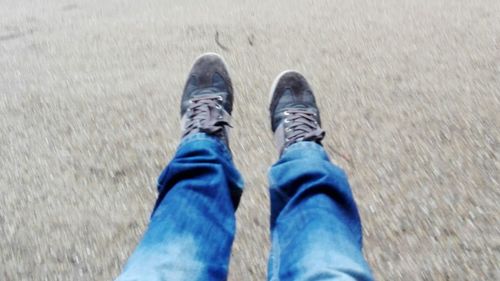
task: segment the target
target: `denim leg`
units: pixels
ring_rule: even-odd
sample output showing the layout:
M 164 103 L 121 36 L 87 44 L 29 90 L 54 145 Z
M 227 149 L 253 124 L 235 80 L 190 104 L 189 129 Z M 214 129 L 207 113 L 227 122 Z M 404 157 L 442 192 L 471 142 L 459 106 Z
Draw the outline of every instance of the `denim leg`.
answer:
M 183 140 L 173 159 L 160 176 L 158 182 L 159 195 L 148 228 L 139 244 L 129 259 L 122 273 L 116 280 L 226 280 L 231 248 L 235 231 L 235 211 L 242 191 L 243 183 L 240 175 L 233 165 L 229 151 L 219 140 L 205 134 L 195 134 Z
M 270 183 L 272 247 L 269 262 L 268 280 L 373 280 L 370 269 L 362 253 L 362 232 L 360 218 L 345 174 L 342 170 L 331 163 L 322 146 L 312 142 L 299 142 L 289 147 L 278 162 L 272 166 L 269 173 Z

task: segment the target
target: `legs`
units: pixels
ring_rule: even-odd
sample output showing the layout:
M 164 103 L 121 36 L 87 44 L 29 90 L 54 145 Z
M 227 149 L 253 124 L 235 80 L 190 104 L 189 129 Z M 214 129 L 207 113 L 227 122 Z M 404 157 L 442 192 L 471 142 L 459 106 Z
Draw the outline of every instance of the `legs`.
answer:
M 347 179 L 343 171 L 330 162 L 321 144 L 325 133 L 321 128 L 320 115 L 312 89 L 302 75 L 293 71 L 287 71 L 280 74 L 272 86 L 270 108 L 271 126 L 275 136 L 277 147 L 281 154 L 279 161 L 270 170 L 271 221 L 272 247 L 269 264 L 269 280 L 372 280 L 371 273 L 362 253 L 362 235 L 360 219 Z
M 235 231 L 235 221 L 234 212 L 241 193 L 242 181 L 231 160 L 230 155 L 224 144 L 212 137 L 202 134 L 195 134 L 183 140 L 174 158 L 159 178 L 159 197 L 148 228 L 144 236 L 129 260 L 118 280 L 226 280 L 230 253 Z
M 242 179 L 232 163 L 227 134 L 232 110 L 233 92 L 231 81 L 222 58 L 215 54 L 204 54 L 196 60 L 189 74 L 183 93 L 180 106 L 182 131 L 182 141 L 173 159 L 161 175 L 158 182 L 159 196 L 152 215 L 150 224 L 143 238 L 130 258 L 118 280 L 226 280 L 231 247 L 234 238 L 235 226 L 234 212 L 237 207 L 242 191 Z
M 230 252 L 235 230 L 235 212 L 242 192 L 242 179 L 232 162 L 227 131 L 230 126 L 233 98 L 232 84 L 223 60 L 217 54 L 206 54 L 197 59 L 188 77 L 181 100 L 182 141 L 173 159 L 160 176 L 158 184 L 159 196 L 152 215 L 150 224 L 143 238 L 130 258 L 118 280 L 225 280 L 227 276 Z M 325 133 L 321 128 L 319 113 L 313 93 L 304 77 L 296 72 L 288 71 L 281 74 L 273 84 L 270 106 L 271 124 L 281 156 L 279 161 L 270 169 L 270 176 L 272 249 L 269 264 L 269 280 L 372 280 L 371 273 L 362 253 L 362 235 L 360 218 L 344 172 L 330 162 L 321 144 Z
M 345 175 L 343 171 L 331 163 L 322 147 L 314 142 L 299 142 L 289 147 L 284 153 L 281 158 L 270 170 L 271 219 L 272 247 L 269 263 L 269 280 L 372 280 L 369 268 L 362 254 L 362 238 L 360 218 Z

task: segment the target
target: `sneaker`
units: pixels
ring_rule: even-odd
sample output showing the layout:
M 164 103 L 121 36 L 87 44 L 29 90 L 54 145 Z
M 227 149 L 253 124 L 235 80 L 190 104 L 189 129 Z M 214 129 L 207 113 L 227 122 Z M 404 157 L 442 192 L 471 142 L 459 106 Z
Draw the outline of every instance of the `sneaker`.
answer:
M 206 53 L 196 59 L 187 79 L 184 89 L 181 101 L 181 117 L 182 139 L 196 133 L 205 133 L 214 136 L 218 138 L 229 147 L 228 140 L 228 130 L 230 123 L 233 101 L 233 89 L 226 65 L 222 57 L 214 53 Z
M 280 154 L 288 147 L 293 144 L 302 141 L 313 141 L 319 144 L 324 137 L 325 133 L 321 128 L 320 116 L 313 92 L 305 78 L 299 73 L 295 71 L 285 71 L 276 78 L 271 89 L 270 96 L 270 108 L 271 126 L 274 134 L 277 148 Z

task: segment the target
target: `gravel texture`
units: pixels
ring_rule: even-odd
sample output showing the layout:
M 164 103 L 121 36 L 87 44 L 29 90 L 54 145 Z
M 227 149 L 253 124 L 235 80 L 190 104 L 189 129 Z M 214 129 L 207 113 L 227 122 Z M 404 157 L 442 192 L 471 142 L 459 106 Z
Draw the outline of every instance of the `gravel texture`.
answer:
M 232 145 L 236 163 L 245 177 L 246 187 L 238 213 L 238 230 L 230 266 L 230 280 L 265 280 L 269 244 L 269 200 L 267 192 L 267 170 L 277 157 L 270 132 L 267 108 L 269 86 L 280 71 L 291 68 L 303 72 L 315 89 L 327 134 L 325 146 L 334 160 L 348 173 L 364 224 L 365 253 L 378 280 L 500 280 L 500 1 L 496 0 L 342 0 L 222 1 L 43 0 L 0 0 L 0 211 L 0 280 L 109 280 L 116 277 L 144 230 L 156 196 L 155 179 L 174 153 L 179 139 L 179 97 L 193 59 L 207 50 L 221 53 L 229 65 L 236 92 Z

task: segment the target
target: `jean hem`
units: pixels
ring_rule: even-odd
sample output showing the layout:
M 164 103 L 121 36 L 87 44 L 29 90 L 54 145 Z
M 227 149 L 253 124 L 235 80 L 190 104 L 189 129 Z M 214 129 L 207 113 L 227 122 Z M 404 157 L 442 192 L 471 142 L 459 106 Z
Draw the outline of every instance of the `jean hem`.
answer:
M 281 159 L 286 157 L 290 154 L 293 154 L 294 152 L 309 151 L 314 151 L 318 153 L 324 157 L 328 158 L 327 154 L 323 146 L 313 141 L 302 141 L 293 144 L 286 148 L 283 152 L 280 158 Z
M 186 137 L 181 140 L 181 142 L 178 147 L 177 150 L 181 149 L 182 147 L 190 143 L 198 141 L 205 141 L 209 142 L 214 145 L 222 152 L 224 157 L 229 160 L 232 161 L 232 154 L 231 152 L 224 142 L 223 142 L 218 138 L 205 133 L 196 133 L 194 134 Z

